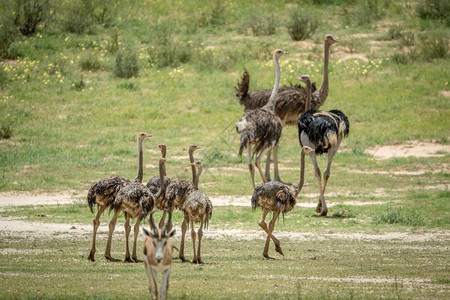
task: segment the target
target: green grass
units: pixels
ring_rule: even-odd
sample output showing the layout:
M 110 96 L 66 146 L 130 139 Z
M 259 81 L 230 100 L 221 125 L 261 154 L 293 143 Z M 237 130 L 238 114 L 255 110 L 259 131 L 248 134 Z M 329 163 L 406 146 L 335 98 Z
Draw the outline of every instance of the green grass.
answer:
M 253 191 L 245 159 L 237 156 L 239 137 L 233 126 L 244 112 L 235 96 L 235 86 L 245 67 L 251 74 L 250 90 L 272 87 L 274 78 L 272 50 L 281 48 L 291 53 L 281 60 L 282 84 L 296 83 L 297 76 L 309 74 L 319 87 L 322 80 L 323 36 L 332 32 L 340 41 L 332 47 L 330 59 L 330 91 L 323 110 L 338 108 L 350 119 L 350 134 L 335 157 L 326 191 L 327 201 L 334 204 L 328 218 L 316 218 L 312 208 L 296 208 L 275 226 L 277 232 L 314 234 L 305 241 L 281 239 L 287 256 L 272 262 L 261 259 L 263 241 L 257 238 L 243 241 L 205 238 L 205 266 L 195 266 L 175 261 L 170 293 L 173 298 L 324 299 L 373 299 L 448 298 L 448 255 L 445 241 L 440 239 L 417 242 L 336 238 L 319 238 L 327 234 L 383 234 L 393 232 L 445 235 L 450 228 L 448 193 L 450 153 L 442 153 L 441 157 L 400 158 L 378 161 L 363 151 L 375 145 L 399 144 L 413 140 L 449 143 L 450 102 L 443 92 L 449 90 L 450 64 L 448 49 L 449 28 L 446 20 L 421 18 L 415 7 L 428 7 L 427 1 L 299 1 L 182 1 L 113 1 L 96 0 L 75 2 L 50 1 L 46 17 L 31 37 L 1 35 L 2 45 L 8 45 L 8 58 L 0 61 L 0 191 L 67 192 L 85 195 L 92 182 L 113 174 L 134 178 L 137 170 L 136 137 L 141 130 L 154 135 L 144 142 L 144 180 L 156 175 L 159 153 L 153 148 L 162 142 L 168 146 L 167 172 L 170 177 L 191 178 L 186 152 L 191 143 L 202 147 L 194 155 L 205 164 L 199 187 L 212 197 L 228 195 L 251 196 Z M 100 259 L 92 265 L 86 259 L 91 235 L 17 236 L 1 230 L 0 268 L 1 298 L 93 298 L 106 299 L 147 297 L 147 282 L 141 265 L 109 264 Z M 25 207 L 11 207 L 1 212 L 2 217 L 37 222 L 91 225 L 93 217 L 81 197 L 78 202 L 70 205 Z M 215 207 L 211 230 L 227 229 L 259 231 L 260 211 L 252 212 L 250 207 Z M 279 154 L 281 178 L 289 182 L 298 182 L 299 148 L 296 127 L 283 129 Z M 318 27 L 305 42 L 292 42 L 286 27 L 294 10 L 311 13 L 318 21 Z M 318 188 L 311 162 L 307 159 L 304 188 L 297 201 L 313 205 L 317 200 Z M 134 57 L 122 67 L 139 72 L 129 80 L 115 76 L 117 54 L 124 51 Z M 11 27 L 15 1 L 7 0 L 1 8 L 0 24 Z M 114 249 L 116 257 L 122 255 L 123 237 L 117 237 Z M 327 161 L 324 155 L 318 160 L 324 170 Z M 174 214 L 175 223 L 180 224 L 182 214 Z M 105 241 L 104 232 L 100 237 L 99 252 Z M 105 214 L 100 221 L 105 225 L 110 218 Z M 67 32 L 70 24 L 79 34 Z M 99 13 L 106 4 L 108 8 L 104 16 Z M 429 37 L 434 40 L 433 47 L 427 47 Z M 89 4 L 88 10 L 74 10 Z

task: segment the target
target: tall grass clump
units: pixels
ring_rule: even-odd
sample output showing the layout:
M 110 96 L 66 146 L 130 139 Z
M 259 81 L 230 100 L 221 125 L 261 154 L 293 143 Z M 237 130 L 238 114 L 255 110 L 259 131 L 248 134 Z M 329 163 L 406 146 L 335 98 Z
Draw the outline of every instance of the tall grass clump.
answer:
M 149 55 L 149 65 L 159 68 L 170 67 L 177 67 L 182 64 L 190 61 L 192 54 L 192 41 L 179 40 L 172 31 L 172 28 L 170 24 L 159 24 L 154 26 L 152 33 L 152 38 L 151 45 L 148 51 Z
M 291 13 L 290 18 L 287 25 L 288 32 L 293 41 L 297 41 L 304 40 L 310 37 L 314 34 L 317 29 L 319 24 L 316 17 L 307 12 L 295 10 Z
M 94 24 L 94 20 L 89 9 L 90 9 L 88 5 L 86 5 L 87 1 L 74 1 L 69 4 L 70 6 L 66 8 L 62 23 L 63 29 L 66 32 L 78 34 L 82 34 L 86 32 L 92 32 L 92 28 Z
M 250 31 L 253 36 L 266 36 L 275 34 L 277 27 L 278 23 L 276 17 L 272 14 L 265 14 L 263 11 L 255 10 L 250 13 L 238 26 L 237 31 L 240 33 L 246 34 Z
M 17 39 L 17 34 L 18 36 L 19 32 L 13 21 L 9 16 L 5 14 L 0 16 L 0 58 L 12 58 L 9 49 L 12 43 Z
M 417 3 L 416 10 L 418 16 L 423 19 L 430 19 L 444 21 L 448 27 L 450 24 L 450 2 L 447 0 L 422 0 Z
M 224 1 L 218 0 L 213 1 L 209 1 L 205 2 L 205 6 L 200 15 L 199 20 L 199 25 L 203 27 L 208 26 L 220 26 L 226 24 L 226 12 L 224 4 Z
M 97 71 L 101 69 L 102 67 L 101 63 L 100 62 L 97 58 L 92 55 L 89 55 L 89 56 L 83 59 L 81 59 L 80 64 L 81 69 L 85 71 Z
M 137 77 L 139 72 L 139 67 L 136 53 L 130 50 L 121 50 L 123 51 L 119 51 L 116 57 L 116 61 L 115 68 L 114 72 L 116 76 L 122 78 L 126 78 Z
M 343 6 L 341 14 L 343 24 L 349 26 L 366 26 L 372 24 L 376 21 L 380 20 L 385 14 L 384 8 L 389 5 L 389 1 L 368 0 L 360 1 L 360 3 L 354 7 Z M 378 2 L 383 2 L 383 6 Z
M 16 8 L 14 14 L 14 23 L 18 28 L 22 35 L 26 36 L 30 36 L 34 34 L 37 30 L 39 24 L 45 21 L 49 14 L 50 8 L 50 4 L 48 0 L 16 0 Z
M 398 209 L 394 209 L 388 205 L 386 211 L 374 216 L 373 219 L 374 223 L 379 224 L 383 223 L 392 224 L 398 224 L 410 226 L 424 226 L 425 222 L 422 216 L 415 212 L 408 212 L 410 211 L 405 212 Z

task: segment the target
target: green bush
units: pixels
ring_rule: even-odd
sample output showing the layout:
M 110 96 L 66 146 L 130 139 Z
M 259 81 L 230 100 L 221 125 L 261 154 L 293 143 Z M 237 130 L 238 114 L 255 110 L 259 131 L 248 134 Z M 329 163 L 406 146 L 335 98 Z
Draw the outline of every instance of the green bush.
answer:
M 10 123 L 6 121 L 2 121 L 2 123 L 0 127 L 0 138 L 3 139 L 9 139 L 12 135 L 12 128 Z
M 94 20 L 88 6 L 84 4 L 86 1 L 76 1 L 72 2 L 65 12 L 65 15 L 63 21 L 63 30 L 71 33 L 80 34 L 91 31 L 94 24 Z
M 87 71 L 96 71 L 101 69 L 102 67 L 101 63 L 100 62 L 97 58 L 92 55 L 89 55 L 88 57 L 81 60 L 80 62 L 80 66 L 82 70 Z
M 238 25 L 237 31 L 241 33 L 246 34 L 250 31 L 254 36 L 258 36 L 271 35 L 275 34 L 277 27 L 277 20 L 273 14 L 268 14 L 270 15 L 265 14 L 261 11 L 256 10 L 251 13 L 248 16 L 243 22 Z
M 17 0 L 16 3 L 15 18 L 14 23 L 19 29 L 23 36 L 29 36 L 33 35 L 36 31 L 39 24 L 45 20 L 50 10 L 49 0 Z
M 449 41 L 443 32 L 438 31 L 434 32 L 421 34 L 419 36 L 418 50 L 421 55 L 425 60 L 447 58 L 449 55 Z
M 408 211 L 404 212 L 398 209 L 394 209 L 388 205 L 386 212 L 382 213 L 373 217 L 374 222 L 378 224 L 382 223 L 393 224 L 400 224 L 410 226 L 424 226 L 425 222 L 422 216 L 415 212 L 410 212 Z
M 132 51 L 128 50 L 122 50 L 124 51 L 119 51 L 116 57 L 115 72 L 114 72 L 117 77 L 126 78 L 137 77 L 139 72 L 139 69 L 138 62 L 136 54 Z
M 218 26 L 222 25 L 226 23 L 225 18 L 226 14 L 225 13 L 225 7 L 222 0 L 217 0 L 213 2 L 208 1 L 207 0 L 205 9 L 201 11 L 201 15 L 199 21 L 200 25 L 203 26 Z M 209 2 L 212 6 L 208 7 Z
M 445 21 L 447 25 L 450 25 L 450 2 L 447 0 L 423 0 L 419 1 L 416 7 L 416 11 L 419 17 L 423 19 L 432 19 Z
M 309 13 L 305 12 L 295 11 L 291 14 L 290 19 L 287 25 L 288 32 L 292 39 L 292 40 L 297 41 L 304 40 L 310 37 L 315 32 L 318 27 L 318 22 L 316 18 Z
M 18 36 L 19 32 L 12 19 L 5 15 L 5 16 L 0 17 L 0 58 L 11 58 L 10 54 L 9 49 L 12 43 L 17 39 L 17 34 Z

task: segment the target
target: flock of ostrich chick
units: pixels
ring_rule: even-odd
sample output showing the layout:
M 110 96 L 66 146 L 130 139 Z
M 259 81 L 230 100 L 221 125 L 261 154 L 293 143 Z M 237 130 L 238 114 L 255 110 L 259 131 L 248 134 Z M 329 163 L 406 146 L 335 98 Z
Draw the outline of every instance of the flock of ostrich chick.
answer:
M 289 53 L 280 49 L 274 51 L 273 56 L 276 72 L 274 88 L 249 92 L 250 74 L 245 70 L 241 81 L 238 85 L 236 95 L 245 109 L 244 114 L 236 124 L 236 129 L 240 136 L 240 156 L 246 150 L 249 170 L 254 190 L 251 200 L 251 208 L 262 207 L 262 215 L 259 225 L 268 234 L 262 256 L 268 259 L 272 258 L 268 254 L 270 239 L 274 242 L 276 252 L 283 255 L 279 240 L 272 234 L 278 216 L 293 209 L 304 182 L 305 156 L 309 155 L 313 163 L 319 188 L 319 202 L 315 211 L 322 216 L 326 216 L 328 212 L 324 196 L 332 162 L 342 140 L 349 132 L 349 122 L 345 114 L 338 110 L 324 111 L 317 110 L 326 100 L 328 93 L 328 67 L 330 48 L 337 40 L 332 34 L 326 34 L 324 41 L 324 68 L 322 84 L 318 91 L 308 75 L 303 75 L 298 78 L 306 87 L 299 85 L 279 86 L 281 76 L 279 58 Z M 88 204 L 92 212 L 95 205 L 99 208 L 93 222 L 93 237 L 91 250 L 88 258 L 93 262 L 96 250 L 96 237 L 100 217 L 106 209 L 114 210 L 114 214 L 109 224 L 108 238 L 104 257 L 111 261 L 118 261 L 111 257 L 111 241 L 117 218 L 122 211 L 125 217 L 126 252 L 125 262 L 138 262 L 136 246 L 140 222 L 147 217 L 151 231 L 143 229 L 146 236 L 144 247 L 144 261 L 149 279 L 150 293 L 157 297 L 157 272 L 163 273 L 163 282 L 161 290 L 161 298 L 167 298 L 168 280 L 174 247 L 169 240 L 176 233 L 172 228 L 172 214 L 176 208 L 184 213 L 184 219 L 181 226 L 181 238 L 179 257 L 185 263 L 184 249 L 185 235 L 190 225 L 193 247 L 193 263 L 202 263 L 201 254 L 201 244 L 203 233 L 212 215 L 213 207 L 207 195 L 198 189 L 199 178 L 202 172 L 202 163 L 194 160 L 194 151 L 200 148 L 195 145 L 189 146 L 189 158 L 192 170 L 192 181 L 167 177 L 165 168 L 166 158 L 166 146 L 162 144 L 157 146 L 161 152 L 159 163 L 159 176 L 154 176 L 144 186 L 143 182 L 143 140 L 151 135 L 141 131 L 138 138 L 139 163 L 137 177 L 133 180 L 114 175 L 96 182 L 90 188 L 87 196 Z M 278 168 L 278 147 L 283 127 L 289 125 L 297 125 L 299 140 L 301 145 L 300 176 L 298 184 L 284 183 L 280 178 Z M 322 184 L 322 175 L 315 156 L 328 153 L 328 161 Z M 130 218 L 135 218 L 132 255 L 129 251 Z M 159 209 L 164 213 L 157 227 L 153 214 Z M 264 183 L 255 186 L 255 165 Z M 263 153 L 268 153 L 264 173 L 260 163 Z M 274 181 L 270 177 L 271 151 L 273 151 Z M 267 225 L 265 218 L 270 211 L 274 212 L 271 221 Z M 200 223 L 197 233 L 194 229 L 194 223 Z M 196 248 L 196 237 L 199 243 Z

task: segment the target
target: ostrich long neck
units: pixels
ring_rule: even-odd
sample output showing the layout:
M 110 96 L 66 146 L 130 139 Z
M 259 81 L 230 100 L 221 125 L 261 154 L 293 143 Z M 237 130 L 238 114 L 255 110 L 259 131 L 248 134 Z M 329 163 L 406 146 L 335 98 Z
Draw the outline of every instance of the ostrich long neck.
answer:
M 303 149 L 301 155 L 300 172 L 300 180 L 298 185 L 296 189 L 296 191 L 295 198 L 296 198 L 302 189 L 304 184 L 304 180 L 305 166 L 305 155 L 303 151 Z
M 267 104 L 264 107 L 268 110 L 274 112 L 275 110 L 275 106 L 276 102 L 275 101 L 279 86 L 281 74 L 280 76 L 280 68 L 279 64 L 278 57 L 274 55 L 274 61 L 276 68 L 276 77 L 275 84 L 270 97 Z
M 143 175 L 143 153 L 142 144 L 143 140 L 140 138 L 138 138 L 138 150 L 139 156 L 138 169 L 138 173 L 136 178 L 134 179 L 137 181 L 142 183 Z
M 164 175 L 165 176 L 163 173 L 165 169 L 165 163 L 161 161 L 160 160 L 159 166 L 160 184 L 160 188 L 157 193 L 156 196 L 157 199 L 163 195 L 164 195 L 165 189 Z
M 311 84 L 310 80 L 307 80 L 306 83 L 307 96 L 307 100 L 305 106 L 305 112 L 311 109 Z
M 196 174 L 196 167 L 193 165 L 191 165 L 192 171 L 192 181 L 195 186 Z M 189 151 L 189 155 L 190 163 L 193 164 L 194 162 L 194 157 L 193 152 L 195 151 L 190 149 Z
M 200 176 L 202 172 L 202 166 L 200 166 L 202 165 L 198 166 L 198 171 L 197 175 L 195 179 L 194 186 L 195 189 L 198 190 L 198 185 Z
M 323 79 L 322 84 L 318 92 L 319 96 L 319 100 L 320 104 L 324 104 L 323 103 L 327 97 L 328 93 L 329 82 L 328 81 L 328 71 L 329 57 L 330 47 L 331 45 L 329 43 L 325 42 L 324 49 L 324 62 Z
M 166 149 L 164 146 L 161 151 L 162 158 L 165 159 L 166 157 Z M 163 168 L 162 172 L 163 170 L 163 176 L 167 176 L 166 172 L 166 168 L 164 163 L 162 168 Z

